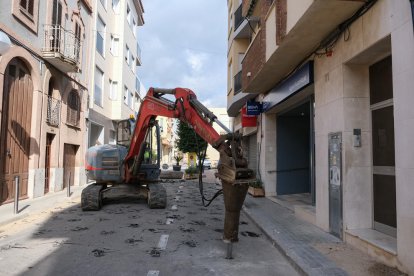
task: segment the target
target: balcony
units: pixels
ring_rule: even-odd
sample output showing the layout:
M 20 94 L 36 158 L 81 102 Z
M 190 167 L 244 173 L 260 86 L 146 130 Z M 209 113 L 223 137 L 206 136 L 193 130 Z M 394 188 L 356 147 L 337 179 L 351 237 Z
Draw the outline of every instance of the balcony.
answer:
M 241 93 L 242 87 L 242 71 L 239 71 L 234 77 L 234 95 L 237 95 L 240 91 Z
M 137 49 L 136 58 L 138 66 L 141 66 L 142 65 L 141 54 L 141 49 L 138 42 L 137 43 Z
M 242 87 L 243 91 L 248 92 L 253 92 L 248 90 L 251 80 L 255 79 L 256 75 L 260 73 L 266 61 L 265 32 L 262 30 L 260 30 L 250 45 L 247 51 L 243 60 L 242 75 Z
M 252 28 L 254 29 L 258 23 L 260 18 L 251 16 L 249 19 L 245 19 L 242 14 L 242 5 L 240 5 L 237 9 L 234 14 L 234 39 L 247 39 L 251 37 L 252 32 Z
M 136 91 L 139 95 L 140 93 L 140 81 L 138 77 L 136 75 L 135 88 Z
M 79 38 L 77 38 L 73 32 L 65 30 L 62 26 L 58 25 L 44 25 L 44 44 L 42 50 L 43 57 L 49 62 L 60 70 L 64 72 L 75 72 L 78 70 L 80 63 L 80 59 L 81 43 Z
M 274 87 L 300 63 L 315 50 L 315 46 L 319 45 L 324 39 L 342 23 L 353 15 L 364 3 L 363 1 L 332 1 L 314 0 L 305 5 L 299 1 L 292 3 L 299 5 L 291 10 L 296 11 L 295 13 L 287 11 L 287 19 L 286 34 L 277 46 L 273 38 L 277 37 L 277 28 L 266 28 L 266 45 L 261 45 L 262 49 L 267 49 L 265 55 L 265 60 L 261 67 L 255 67 L 255 54 L 254 45 L 250 45 L 249 49 L 243 64 L 243 91 L 249 93 L 266 93 Z M 275 9 L 269 12 L 269 14 L 264 25 L 269 27 L 277 24 L 276 18 L 277 16 Z M 245 76 L 250 71 L 250 77 Z M 257 38 L 251 43 L 256 43 Z
M 57 127 L 60 125 L 60 115 L 61 105 L 61 101 L 48 96 L 47 105 L 47 112 L 46 121 L 49 125 Z
M 244 17 L 242 15 L 242 5 L 240 5 L 237 9 L 235 13 L 234 14 L 234 30 L 235 30 L 240 26 L 244 19 Z

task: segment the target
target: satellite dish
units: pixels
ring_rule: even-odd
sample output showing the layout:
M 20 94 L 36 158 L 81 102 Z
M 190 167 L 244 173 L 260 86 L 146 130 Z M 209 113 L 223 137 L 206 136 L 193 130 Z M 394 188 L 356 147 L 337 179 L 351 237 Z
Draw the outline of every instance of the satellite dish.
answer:
M 1 31 L 0 32 L 0 55 L 2 55 L 8 51 L 8 50 L 11 46 L 11 42 L 8 36 L 8 35 Z

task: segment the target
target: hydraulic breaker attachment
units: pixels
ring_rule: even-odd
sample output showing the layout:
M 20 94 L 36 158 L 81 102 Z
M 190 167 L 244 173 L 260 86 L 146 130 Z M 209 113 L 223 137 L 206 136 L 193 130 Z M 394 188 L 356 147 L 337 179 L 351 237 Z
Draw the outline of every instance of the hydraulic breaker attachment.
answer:
M 238 242 L 238 235 L 240 212 L 243 204 L 247 193 L 248 187 L 248 182 L 238 183 L 230 183 L 223 180 L 222 179 L 223 198 L 224 196 L 225 212 L 224 229 L 223 240 L 226 242 Z
M 223 237 L 224 242 L 229 243 L 238 242 L 238 235 L 240 212 L 247 193 L 249 181 L 250 181 L 255 177 L 253 170 L 247 168 L 247 163 L 245 159 L 234 150 L 234 148 L 240 148 L 237 143 L 231 142 L 232 150 L 232 156 L 228 155 L 228 150 L 220 150 L 220 161 L 218 167 L 218 176 L 222 182 L 222 186 L 225 208 L 224 232 Z

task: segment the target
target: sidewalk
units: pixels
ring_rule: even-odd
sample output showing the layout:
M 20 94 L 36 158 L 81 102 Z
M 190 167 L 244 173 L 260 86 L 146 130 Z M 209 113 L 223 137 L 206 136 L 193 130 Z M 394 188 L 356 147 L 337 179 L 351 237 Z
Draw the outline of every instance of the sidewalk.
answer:
M 266 198 L 253 198 L 247 194 L 243 209 L 246 214 L 255 222 L 274 244 L 289 260 L 297 269 L 300 272 L 306 275 L 349 275 L 344 270 L 340 268 L 333 262 L 327 258 L 312 246 L 316 243 L 342 243 L 342 241 L 309 223 L 296 218 L 293 212 L 282 206 Z
M 26 217 L 30 215 L 52 207 L 59 203 L 67 201 L 71 201 L 75 198 L 80 197 L 82 189 L 87 186 L 80 186 L 73 187 L 72 185 L 71 190 L 71 196 L 67 198 L 67 190 L 60 191 L 55 193 L 51 193 L 47 195 L 33 199 L 19 200 L 19 210 L 18 214 L 14 214 L 14 203 L 5 204 L 0 207 L 0 226 L 5 225 L 18 220 Z

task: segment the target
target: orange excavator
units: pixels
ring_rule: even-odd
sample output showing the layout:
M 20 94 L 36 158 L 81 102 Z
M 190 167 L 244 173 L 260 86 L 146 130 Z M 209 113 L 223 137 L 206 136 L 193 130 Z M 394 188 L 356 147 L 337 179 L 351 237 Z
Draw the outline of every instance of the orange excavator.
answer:
M 132 119 L 123 120 L 118 122 L 116 145 L 100 145 L 89 148 L 86 154 L 86 167 L 88 178 L 96 182 L 88 186 L 82 191 L 81 202 L 82 210 L 99 210 L 106 195 L 118 192 L 129 194 L 135 194 L 146 199 L 150 208 L 165 208 L 167 199 L 165 188 L 157 181 L 160 174 L 160 130 L 156 118 L 160 116 L 175 118 L 190 125 L 198 135 L 215 148 L 220 154 L 217 176 L 221 179 L 225 208 L 225 215 L 223 241 L 230 243 L 238 241 L 238 232 L 240 211 L 246 196 L 249 181 L 254 178 L 254 172 L 247 168 L 247 160 L 242 156 L 241 135 L 232 132 L 218 120 L 216 116 L 198 100 L 194 92 L 189 89 L 181 88 L 170 89 L 150 88 L 142 102 L 136 120 Z M 216 123 L 228 133 L 220 136 L 214 128 L 212 123 Z M 166 95 L 171 95 L 175 97 L 175 101 L 168 99 Z M 154 152 L 152 145 L 157 145 L 158 152 Z

